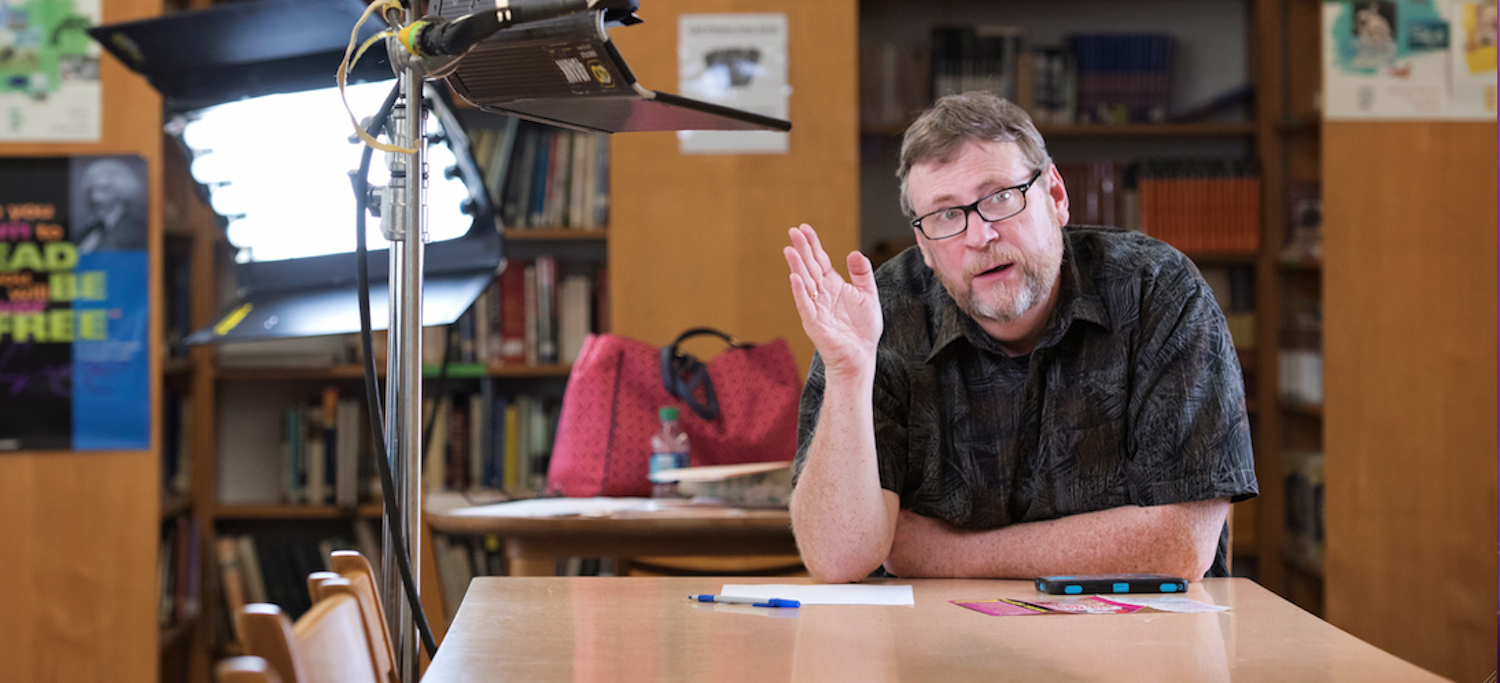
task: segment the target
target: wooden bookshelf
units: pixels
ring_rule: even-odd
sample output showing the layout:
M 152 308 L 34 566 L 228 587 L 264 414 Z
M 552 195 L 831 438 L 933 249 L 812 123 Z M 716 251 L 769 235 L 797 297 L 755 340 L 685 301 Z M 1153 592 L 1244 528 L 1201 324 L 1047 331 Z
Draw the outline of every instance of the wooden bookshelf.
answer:
M 1196 265 L 1254 265 L 1260 257 L 1259 252 L 1251 251 L 1196 251 L 1184 252 Z
M 591 230 L 568 228 L 528 228 L 522 229 L 508 228 L 502 231 L 503 239 L 511 241 L 569 241 L 573 240 L 584 241 L 608 241 L 608 231 L 603 229 Z
M 161 518 L 166 519 L 171 518 L 190 510 L 191 506 L 191 497 L 184 495 L 168 495 L 163 497 L 161 509 Z
M 220 367 L 214 372 L 219 380 L 347 380 L 364 378 L 364 368 L 360 365 L 346 365 L 307 367 Z M 449 367 L 448 378 L 453 379 L 482 377 L 509 378 L 555 378 L 566 377 L 571 371 L 571 364 L 552 364 L 528 366 L 486 366 L 474 364 L 454 364 Z M 440 366 L 429 365 L 423 367 L 423 377 L 434 378 L 440 374 Z M 378 376 L 384 376 L 384 362 L 376 365 Z
M 193 631 L 198 621 L 198 617 L 188 617 L 161 629 L 160 636 L 160 650 L 165 651 L 176 648 L 190 642 Z
M 343 508 L 330 505 L 247 504 L 218 505 L 214 515 L 216 520 L 293 520 L 373 518 L 379 518 L 383 512 L 380 504 L 364 504 L 354 508 Z

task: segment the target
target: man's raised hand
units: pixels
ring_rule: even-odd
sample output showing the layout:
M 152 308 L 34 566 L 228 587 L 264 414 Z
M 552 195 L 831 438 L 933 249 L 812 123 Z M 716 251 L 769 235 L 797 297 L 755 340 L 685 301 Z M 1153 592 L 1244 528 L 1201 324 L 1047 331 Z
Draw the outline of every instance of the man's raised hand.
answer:
M 871 262 L 859 252 L 851 252 L 846 259 L 851 280 L 847 283 L 834 268 L 811 226 L 803 224 L 788 231 L 792 244 L 782 249 L 790 270 L 790 282 L 795 304 L 805 331 L 814 343 L 829 373 L 865 371 L 873 371 L 876 346 L 884 327 Z

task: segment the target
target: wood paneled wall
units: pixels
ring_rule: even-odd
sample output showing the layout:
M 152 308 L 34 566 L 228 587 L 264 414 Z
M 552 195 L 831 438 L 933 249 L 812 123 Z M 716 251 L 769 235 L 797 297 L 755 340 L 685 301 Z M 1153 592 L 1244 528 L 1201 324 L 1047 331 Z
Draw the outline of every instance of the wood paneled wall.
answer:
M 641 6 L 642 25 L 613 30 L 612 37 L 644 86 L 678 93 L 677 33 L 679 13 L 779 12 L 788 15 L 791 146 L 788 154 L 683 155 L 675 133 L 633 133 L 613 136 L 609 264 L 614 332 L 661 346 L 690 327 L 709 325 L 754 343 L 786 338 L 805 373 L 814 349 L 803 332 L 792 301 L 781 246 L 788 244 L 787 229 L 802 222 L 812 224 L 841 272 L 844 255 L 858 247 L 857 0 L 802 2 L 795 0 L 654 0 Z M 719 350 L 714 345 L 691 349 L 705 358 Z
M 1497 302 L 1496 125 L 1492 123 L 1327 123 L 1324 129 L 1324 268 L 1326 608 L 1330 622 L 1390 652 L 1456 681 L 1482 681 L 1496 666 L 1496 416 Z
M 0 645 L 0 683 L 92 682 L 147 683 L 158 679 L 157 566 L 160 496 L 159 429 L 153 429 L 150 450 L 142 452 L 31 452 L 0 454 Z M 141 155 L 149 162 L 150 220 L 152 337 L 150 358 L 158 357 L 159 347 L 161 220 L 161 109 L 159 96 L 144 80 L 107 55 L 99 62 L 103 96 L 102 142 L 95 144 L 0 144 L 0 156 L 58 156 L 125 153 Z M 160 13 L 161 0 L 103 0 L 104 24 L 143 18 Z M 159 405 L 160 380 L 153 380 L 153 405 Z

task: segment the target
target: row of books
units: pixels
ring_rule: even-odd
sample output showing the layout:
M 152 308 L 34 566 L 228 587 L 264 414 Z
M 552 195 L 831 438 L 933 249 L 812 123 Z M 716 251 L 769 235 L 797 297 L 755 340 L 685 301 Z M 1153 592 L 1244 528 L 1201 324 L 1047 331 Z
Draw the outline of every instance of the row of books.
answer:
M 192 400 L 190 395 L 167 391 L 163 395 L 164 405 L 162 411 L 164 431 L 162 446 L 162 490 L 164 496 L 187 496 L 191 489 L 191 451 L 190 440 L 192 429 Z
M 609 205 L 609 141 L 606 135 L 565 130 L 508 117 L 502 127 L 476 128 L 469 133 L 472 154 L 481 171 L 488 194 L 504 227 L 511 229 L 541 228 L 601 229 L 607 224 Z
M 324 505 L 332 504 L 342 508 L 352 508 L 367 500 L 378 500 L 380 488 L 367 411 L 363 400 L 341 397 L 339 387 L 327 386 L 316 399 L 285 408 L 282 418 L 282 437 L 279 444 L 280 500 L 288 504 Z
M 1282 329 L 1278 371 L 1280 397 L 1287 402 L 1296 405 L 1322 406 L 1323 402 L 1323 364 L 1321 303 L 1315 300 L 1303 300 L 1288 306 Z
M 1132 34 L 1082 34 L 1069 36 L 1067 40 L 1074 68 L 1076 124 L 1164 123 L 1167 119 L 1175 49 L 1174 36 L 1158 33 Z
M 181 514 L 164 521 L 159 553 L 158 573 L 159 585 L 159 625 L 164 628 L 196 617 L 200 609 L 200 594 L 201 586 L 199 540 L 197 520 L 191 515 Z
M 495 281 L 458 321 L 459 362 L 511 366 L 530 366 L 574 362 L 588 334 L 607 332 L 609 328 L 608 266 L 561 262 L 552 256 L 540 256 L 531 261 L 507 260 Z
M 1139 230 L 1169 243 L 1185 252 L 1224 251 L 1253 252 L 1259 249 L 1261 219 L 1260 180 L 1257 166 L 1251 159 L 1166 159 L 1142 161 L 1135 166 Z
M 1254 301 L 1254 266 L 1248 263 L 1224 266 L 1202 266 L 1200 271 L 1213 292 L 1216 301 L 1224 315 L 1236 348 L 1246 351 L 1255 348 Z
M 1285 474 L 1284 495 L 1285 522 L 1284 551 L 1287 559 L 1292 565 L 1306 567 L 1318 573 L 1323 568 L 1326 544 L 1324 528 L 1324 453 L 1295 449 L 1290 449 L 1283 454 Z
M 1077 224 L 1122 226 L 1121 200 L 1124 195 L 1124 166 L 1111 160 L 1091 160 L 1056 164 L 1069 196 L 1070 223 Z
M 1029 112 L 1038 125 L 1158 123 L 1168 121 L 1176 41 L 1172 35 L 1157 33 L 1076 34 L 1065 36 L 1063 45 L 1027 46 L 1023 27 L 981 24 L 975 25 L 941 25 L 933 28 L 927 45 L 870 41 L 861 45 L 861 125 L 869 129 L 904 125 L 931 102 L 943 95 L 976 90 L 989 91 L 1016 103 Z M 1242 95 L 1226 100 L 1229 105 L 1243 101 Z
M 431 426 L 432 434 L 424 460 L 424 480 L 429 490 L 471 491 L 475 490 L 538 491 L 543 489 L 561 406 L 556 398 L 527 394 L 506 395 L 496 391 L 493 378 L 482 378 L 479 392 L 444 396 L 435 411 L 430 398 L 423 415 L 433 415 Z
M 1287 262 L 1319 262 L 1322 258 L 1322 211 L 1320 182 L 1293 181 L 1286 184 L 1286 203 L 1285 233 L 1282 257 Z
M 307 586 L 307 575 L 317 571 L 332 571 L 330 555 L 334 550 L 355 549 L 371 560 L 375 572 L 379 571 L 380 544 L 376 522 L 357 518 L 352 525 L 353 538 L 339 533 L 324 535 L 302 531 L 269 530 L 252 534 L 221 534 L 215 539 L 214 556 L 217 561 L 218 577 L 225 608 L 219 613 L 229 618 L 215 627 L 214 643 L 220 644 L 236 640 L 231 616 L 247 603 L 268 603 L 279 605 L 293 621 L 312 606 Z

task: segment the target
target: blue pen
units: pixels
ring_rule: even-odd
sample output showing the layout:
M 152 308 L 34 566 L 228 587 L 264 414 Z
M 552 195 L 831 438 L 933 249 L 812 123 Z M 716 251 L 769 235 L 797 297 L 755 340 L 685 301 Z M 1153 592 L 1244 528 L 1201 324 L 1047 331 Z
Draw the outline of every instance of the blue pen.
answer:
M 786 608 L 800 608 L 800 602 L 796 600 L 773 598 L 762 599 L 758 598 L 740 597 L 706 594 L 688 596 L 691 601 L 730 604 L 748 604 L 755 607 Z

